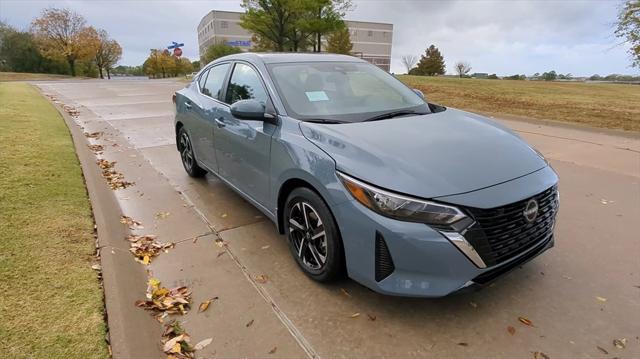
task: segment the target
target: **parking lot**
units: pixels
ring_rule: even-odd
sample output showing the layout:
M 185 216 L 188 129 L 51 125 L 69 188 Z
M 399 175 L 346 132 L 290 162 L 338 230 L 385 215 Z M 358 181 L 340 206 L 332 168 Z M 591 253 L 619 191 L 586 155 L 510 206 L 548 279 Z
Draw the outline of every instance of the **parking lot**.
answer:
M 75 123 L 85 132 L 105 132 L 101 138 L 89 141 L 105 146 L 99 157 L 118 162 L 115 168 L 136 185 L 113 192 L 118 206 L 102 209 L 133 217 L 145 226 L 135 234 L 155 234 L 162 242 L 176 242 L 176 247 L 159 256 L 149 267 L 152 275 L 168 285 L 186 284 L 193 290 L 194 304 L 214 296 L 220 297 L 205 314 L 193 310 L 182 319 L 195 342 L 212 336 L 214 342 L 197 355 L 201 357 L 274 357 L 437 357 L 530 358 L 541 352 L 552 358 L 640 358 L 640 237 L 634 230 L 640 219 L 640 136 L 521 121 L 502 120 L 548 158 L 560 177 L 561 204 L 554 248 L 481 291 L 436 299 L 397 298 L 377 294 L 348 279 L 329 285 L 315 283 L 298 270 L 285 241 L 271 222 L 212 175 L 198 181 L 185 175 L 174 141 L 172 93 L 185 84 L 173 81 L 125 80 L 39 83 L 42 92 L 79 111 Z M 143 265 L 133 262 L 125 239 L 101 242 L 110 331 L 115 356 L 159 354 L 160 325 L 132 303 L 145 295 L 147 274 Z M 625 348 L 613 346 L 614 339 L 625 340 Z M 139 334 L 151 327 L 154 333 Z

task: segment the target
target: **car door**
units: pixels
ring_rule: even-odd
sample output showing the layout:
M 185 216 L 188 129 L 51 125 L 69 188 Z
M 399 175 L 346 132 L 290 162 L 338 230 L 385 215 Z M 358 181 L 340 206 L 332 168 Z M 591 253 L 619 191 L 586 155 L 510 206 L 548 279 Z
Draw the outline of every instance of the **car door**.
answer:
M 190 133 L 197 159 L 210 170 L 214 171 L 218 171 L 218 166 L 216 158 L 215 149 L 213 144 L 215 127 L 215 119 L 220 116 L 220 107 L 227 107 L 222 101 L 223 87 L 225 83 L 231 63 L 222 63 L 213 66 L 207 70 L 206 76 L 203 80 L 198 82 L 200 86 L 197 103 L 192 103 L 191 108 L 196 118 L 194 125 Z
M 214 134 L 214 141 L 218 162 L 219 174 L 237 188 L 263 206 L 267 207 L 269 197 L 271 137 L 276 129 L 275 125 L 264 121 L 252 120 L 242 120 L 234 117 L 231 113 L 229 107 L 223 107 L 221 111 Z M 230 76 L 226 87 L 225 102 L 229 105 L 244 99 L 255 99 L 270 108 L 270 100 L 260 75 L 252 66 L 241 62 L 236 62 Z

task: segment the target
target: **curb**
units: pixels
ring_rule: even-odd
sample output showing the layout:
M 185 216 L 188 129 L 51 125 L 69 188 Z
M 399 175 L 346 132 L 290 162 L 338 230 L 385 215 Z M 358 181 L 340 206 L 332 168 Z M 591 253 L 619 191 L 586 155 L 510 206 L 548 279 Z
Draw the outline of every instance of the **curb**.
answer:
M 131 232 L 119 222 L 122 211 L 114 193 L 107 185 L 96 162 L 96 157 L 88 147 L 89 143 L 82 130 L 72 117 L 63 110 L 62 106 L 52 102 L 47 96 L 42 96 L 60 113 L 71 135 L 77 157 L 80 163 L 97 231 L 97 239 L 102 275 L 106 311 L 108 340 L 113 358 L 146 358 L 163 356 L 156 339 L 160 337 L 161 329 L 157 322 L 145 312 L 134 306 L 135 300 L 144 298 L 147 285 L 147 275 L 143 267 L 131 259 L 129 253 L 122 254 L 113 250 L 114 244 L 122 241 Z M 43 90 L 35 86 L 42 95 Z

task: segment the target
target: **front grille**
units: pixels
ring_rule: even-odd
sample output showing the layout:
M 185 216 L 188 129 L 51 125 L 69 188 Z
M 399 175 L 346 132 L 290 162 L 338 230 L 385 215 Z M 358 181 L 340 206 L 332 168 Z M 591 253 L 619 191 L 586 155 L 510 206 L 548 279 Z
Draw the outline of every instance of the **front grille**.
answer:
M 548 189 L 539 194 L 521 201 L 501 207 L 489 209 L 466 208 L 476 222 L 463 236 L 472 244 L 483 260 L 489 266 L 496 265 L 506 261 L 526 251 L 547 238 L 552 234 L 555 218 L 558 208 L 557 185 Z M 538 202 L 538 216 L 530 223 L 526 220 L 523 213 L 527 204 L 532 198 Z
M 395 269 L 395 267 L 389 251 L 385 241 L 381 234 L 378 232 L 376 232 L 375 243 L 375 280 L 379 282 L 390 275 Z

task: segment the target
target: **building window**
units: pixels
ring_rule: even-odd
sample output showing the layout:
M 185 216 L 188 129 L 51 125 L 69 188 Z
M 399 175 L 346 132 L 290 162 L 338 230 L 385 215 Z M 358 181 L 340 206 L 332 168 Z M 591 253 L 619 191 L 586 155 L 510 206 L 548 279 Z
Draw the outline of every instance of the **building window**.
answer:
M 228 22 L 226 21 L 221 21 L 220 24 L 221 29 L 225 29 L 228 28 Z
M 372 37 L 373 36 L 373 32 L 374 31 L 370 30 L 368 32 L 368 37 Z

